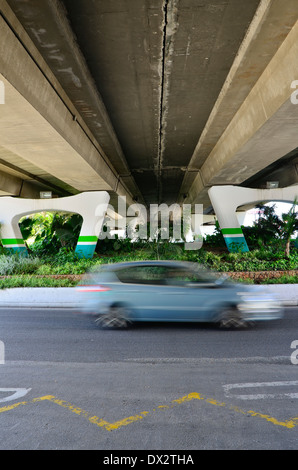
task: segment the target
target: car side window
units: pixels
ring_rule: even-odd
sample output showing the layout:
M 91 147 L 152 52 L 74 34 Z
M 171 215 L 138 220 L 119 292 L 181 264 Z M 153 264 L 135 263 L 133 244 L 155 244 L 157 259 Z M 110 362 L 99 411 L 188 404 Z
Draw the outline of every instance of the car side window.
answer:
M 189 287 L 202 284 L 203 283 L 210 282 L 204 276 L 197 272 L 188 269 L 178 268 L 168 268 L 166 275 L 166 282 L 168 285 L 185 286 L 189 286 Z
M 124 283 L 132 284 L 164 285 L 165 281 L 164 282 L 165 277 L 164 274 L 165 270 L 163 267 L 157 266 L 140 266 L 136 267 L 123 268 L 117 272 L 117 276 L 120 281 Z

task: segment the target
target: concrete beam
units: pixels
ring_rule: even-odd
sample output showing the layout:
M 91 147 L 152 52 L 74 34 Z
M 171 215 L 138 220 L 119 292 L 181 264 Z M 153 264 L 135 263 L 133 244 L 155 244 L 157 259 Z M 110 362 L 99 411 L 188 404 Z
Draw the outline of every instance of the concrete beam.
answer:
M 25 198 L 39 198 L 40 194 L 39 193 L 42 188 L 37 186 L 33 184 L 29 181 L 23 180 L 23 179 L 7 173 L 0 171 L 0 196 L 15 196 Z
M 140 200 L 141 193 L 136 184 L 126 161 L 122 148 L 124 136 L 129 135 L 126 129 L 119 137 L 121 145 L 114 129 L 117 125 L 118 114 L 112 113 L 104 91 L 103 82 L 107 83 L 111 88 L 113 100 L 117 103 L 129 103 L 130 112 L 125 114 L 125 122 L 135 115 L 135 103 L 138 94 L 142 100 L 148 99 L 148 93 L 152 92 L 151 84 L 137 93 L 126 67 L 123 71 L 123 64 L 127 65 L 132 62 L 138 64 L 143 63 L 143 48 L 139 48 L 140 41 L 133 31 L 140 31 L 143 38 L 144 32 L 141 15 L 143 2 L 139 0 L 131 0 L 123 7 L 119 4 L 114 4 L 111 15 L 109 5 L 105 2 L 71 2 L 69 8 L 65 0 L 32 0 L 24 2 L 17 0 L 6 0 L 15 13 L 27 33 L 65 91 L 86 125 L 85 131 L 90 133 L 97 141 L 126 188 Z M 140 135 L 140 128 L 145 125 L 149 126 L 151 116 L 148 105 L 143 104 L 143 112 L 148 112 L 140 126 L 138 117 L 134 119 L 134 125 L 129 137 L 130 142 Z M 121 101 L 117 98 L 115 75 L 119 77 L 122 92 Z M 131 32 L 132 36 L 129 40 L 132 49 L 128 52 L 125 48 L 127 32 Z M 96 29 L 85 23 L 89 15 L 91 22 L 97 24 Z M 123 21 L 123 9 L 127 9 L 128 24 Z M 105 70 L 107 61 L 112 65 L 114 73 Z M 77 28 L 78 24 L 84 37 L 89 39 L 81 41 Z M 148 67 L 141 75 L 147 76 L 153 61 L 151 59 Z M 158 40 L 151 32 L 151 41 L 144 40 L 144 49 L 148 41 L 152 45 L 152 39 Z M 106 55 L 101 58 L 99 51 L 106 47 Z M 120 27 L 125 31 L 125 35 L 117 34 Z M 152 140 L 150 136 L 139 141 L 148 140 L 151 145 Z M 115 37 L 121 38 L 115 47 Z M 139 75 L 139 71 L 135 71 L 134 76 Z M 98 83 L 97 72 L 101 78 Z M 141 79 L 140 84 L 148 81 Z M 144 151 L 138 151 L 139 157 Z
M 26 254 L 27 252 L 18 223 L 21 217 L 39 212 L 46 211 L 78 213 L 82 216 L 83 221 L 76 248 L 76 252 L 79 257 L 92 258 L 99 235 L 101 231 L 109 200 L 109 195 L 106 191 L 87 192 L 65 198 L 47 199 L 32 199 L 5 197 L 0 198 L 0 209 L 1 235 L 3 246 L 13 252 Z
M 294 106 L 290 100 L 293 90 L 290 83 L 298 77 L 297 57 L 298 51 L 298 4 L 294 1 L 284 2 L 280 0 L 262 2 L 234 64 L 192 158 L 187 177 L 191 186 L 188 192 L 190 202 L 201 202 L 206 197 L 207 189 L 214 184 L 240 184 L 298 146 L 298 106 Z M 221 114 L 224 106 L 228 107 L 226 113 Z M 245 84 L 239 88 L 239 83 Z M 266 65 L 262 71 L 262 64 Z
M 0 172 L 0 185 L 1 195 L 4 195 L 19 196 L 21 191 L 22 185 L 22 181 L 21 179 L 11 175 L 9 175 L 1 171 Z
M 240 183 L 298 146 L 298 107 L 291 102 L 292 89 L 291 84 L 298 74 L 297 60 L 298 52 L 298 21 L 295 25 L 245 101 L 202 167 L 203 180 L 209 184 L 226 184 L 232 181 L 235 185 Z
M 0 0 L 0 32 L 1 36 L 0 49 L 0 80 L 4 83 L 5 91 L 5 105 L 1 105 L 0 128 L 0 137 L 2 146 L 40 168 L 45 172 L 65 182 L 76 191 L 95 190 L 102 190 L 115 191 L 125 195 L 130 200 L 131 195 L 108 160 L 98 143 L 90 133 L 74 107 L 69 100 L 29 38 L 24 31 L 4 0 Z

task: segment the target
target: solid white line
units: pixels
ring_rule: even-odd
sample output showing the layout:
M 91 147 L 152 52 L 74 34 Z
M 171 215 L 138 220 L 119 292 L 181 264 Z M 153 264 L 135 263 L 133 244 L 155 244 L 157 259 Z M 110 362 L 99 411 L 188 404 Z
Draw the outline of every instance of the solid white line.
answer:
M 298 398 L 298 393 L 294 392 L 281 393 L 271 394 L 263 393 L 265 394 L 243 394 L 237 395 L 229 392 L 233 389 L 253 388 L 266 387 L 292 386 L 298 385 L 298 381 L 279 381 L 277 382 L 267 382 L 245 383 L 240 383 L 223 385 L 224 390 L 225 392 L 225 396 L 230 397 L 236 398 L 244 400 L 250 400 L 272 398 Z
M 225 388 L 224 389 L 228 390 L 232 388 L 241 388 L 256 387 L 273 386 L 277 386 L 298 385 L 298 381 L 278 381 L 276 382 L 267 382 L 247 383 L 229 384 L 222 386 Z

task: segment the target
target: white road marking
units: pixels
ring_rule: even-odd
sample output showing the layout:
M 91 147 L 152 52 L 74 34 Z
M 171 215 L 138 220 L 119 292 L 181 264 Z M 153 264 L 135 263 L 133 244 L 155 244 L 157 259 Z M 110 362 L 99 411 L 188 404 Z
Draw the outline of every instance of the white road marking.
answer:
M 4 364 L 5 362 L 5 346 L 3 341 L 0 341 L 0 364 Z
M 298 387 L 298 381 L 279 381 L 277 382 L 265 382 L 247 383 L 243 383 L 229 384 L 223 385 L 226 397 L 231 397 L 246 400 L 262 399 L 269 398 L 298 398 L 298 390 L 289 392 L 279 393 L 264 393 L 242 394 L 237 394 L 229 392 L 234 389 L 243 389 L 274 387 L 288 386 L 289 387 Z
M 10 395 L 3 398 L 0 398 L 0 402 L 5 402 L 15 400 L 20 398 L 26 395 L 31 389 L 32 388 L 27 389 L 23 388 L 0 388 L 0 393 L 5 392 L 3 393 L 10 392 L 15 392 Z

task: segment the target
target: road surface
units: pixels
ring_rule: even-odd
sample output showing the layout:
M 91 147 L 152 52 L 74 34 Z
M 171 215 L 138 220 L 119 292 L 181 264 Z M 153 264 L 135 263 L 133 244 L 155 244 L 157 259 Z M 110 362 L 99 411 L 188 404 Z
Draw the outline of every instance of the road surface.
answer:
M 123 331 L 100 331 L 90 319 L 69 309 L 0 309 L 0 449 L 81 450 L 102 450 L 99 461 L 116 450 L 131 453 L 138 450 L 184 454 L 203 449 L 213 450 L 262 449 L 298 449 L 298 308 L 287 308 L 284 319 L 259 325 L 255 328 L 241 331 L 222 331 L 211 325 L 170 324 L 142 324 Z

